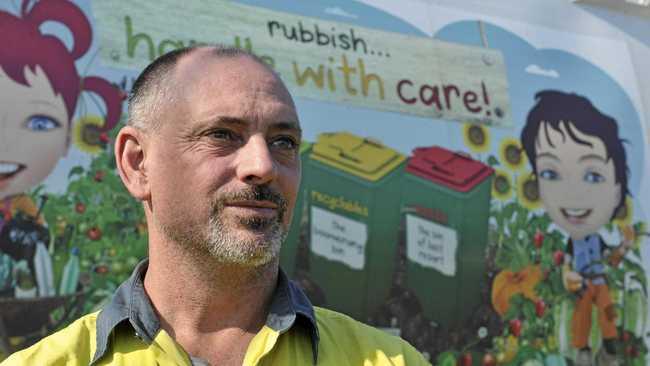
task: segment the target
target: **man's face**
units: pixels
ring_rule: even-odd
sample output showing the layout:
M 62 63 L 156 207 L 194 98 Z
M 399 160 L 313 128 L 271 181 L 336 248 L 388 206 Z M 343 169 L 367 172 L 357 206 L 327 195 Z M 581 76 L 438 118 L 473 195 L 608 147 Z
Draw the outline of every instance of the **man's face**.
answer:
M 621 190 L 620 184 L 616 183 L 614 161 L 607 158 L 606 148 L 601 139 L 582 133 L 570 124 L 561 123 L 558 131 L 542 122 L 536 143 L 536 163 L 540 194 L 544 206 L 551 219 L 562 228 L 574 239 L 581 239 L 596 232 L 609 221 L 620 200 Z M 588 144 L 577 142 L 570 134 L 568 128 L 580 140 Z
M 281 243 L 289 226 L 300 180 L 300 162 L 298 152 L 301 135 L 295 106 L 286 88 L 270 71 L 248 57 L 216 58 L 199 50 L 180 60 L 174 72 L 176 91 L 172 93 L 175 99 L 162 109 L 160 130 L 152 132 L 149 146 L 145 152 L 145 166 L 151 189 L 151 202 L 154 224 L 169 238 L 193 250 L 196 255 L 210 255 L 221 262 L 253 266 L 265 264 L 277 258 Z

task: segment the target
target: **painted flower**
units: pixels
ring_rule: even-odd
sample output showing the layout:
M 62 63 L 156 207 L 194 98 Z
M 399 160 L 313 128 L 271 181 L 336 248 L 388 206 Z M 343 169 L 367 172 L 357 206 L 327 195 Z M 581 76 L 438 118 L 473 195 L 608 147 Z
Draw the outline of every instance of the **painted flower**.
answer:
M 85 115 L 76 120 L 74 124 L 73 141 L 76 147 L 85 152 L 93 154 L 101 153 L 103 144 L 100 136 L 102 132 L 100 128 L 104 125 L 104 121 L 101 117 L 94 115 Z
M 613 221 L 618 227 L 624 227 L 630 225 L 632 221 L 633 213 L 633 204 L 632 200 L 629 196 L 626 197 L 623 205 L 617 210 L 615 215 Z
M 465 123 L 463 126 L 463 136 L 465 145 L 469 147 L 473 151 L 477 153 L 481 153 L 486 152 L 490 149 L 490 137 L 488 128 L 486 126 L 479 124 Z
M 480 339 L 483 339 L 488 336 L 488 331 L 486 327 L 480 327 L 478 330 L 477 334 Z
M 539 191 L 538 183 L 535 177 L 532 173 L 528 172 L 520 175 L 517 180 L 517 195 L 519 203 L 524 207 L 531 211 L 536 209 L 540 207 L 541 201 Z
M 492 196 L 503 201 L 508 200 L 512 195 L 513 188 L 512 185 L 512 179 L 509 173 L 500 169 L 496 169 L 494 178 L 492 184 Z
M 514 171 L 518 171 L 519 170 L 526 165 L 526 156 L 522 147 L 519 141 L 513 138 L 506 138 L 501 141 L 499 152 L 500 160 L 502 164 Z

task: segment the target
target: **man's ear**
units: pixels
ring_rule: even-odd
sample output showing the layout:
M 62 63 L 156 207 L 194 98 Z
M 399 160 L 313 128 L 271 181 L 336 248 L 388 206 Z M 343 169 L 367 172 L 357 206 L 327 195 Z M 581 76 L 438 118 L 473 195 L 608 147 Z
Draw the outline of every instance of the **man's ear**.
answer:
M 115 141 L 114 152 L 118 172 L 124 184 L 133 197 L 141 201 L 150 199 L 150 191 L 149 182 L 145 165 L 145 135 L 142 131 L 131 126 L 125 126 L 120 130 Z

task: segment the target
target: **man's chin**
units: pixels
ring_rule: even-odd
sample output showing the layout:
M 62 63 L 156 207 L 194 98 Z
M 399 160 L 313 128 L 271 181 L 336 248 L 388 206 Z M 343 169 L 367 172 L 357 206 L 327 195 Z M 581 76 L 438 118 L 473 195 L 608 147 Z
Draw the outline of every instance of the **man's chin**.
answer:
M 273 248 L 267 247 L 269 248 L 255 248 L 258 250 L 245 250 L 247 251 L 236 250 L 213 252 L 211 253 L 214 259 L 218 262 L 225 265 L 231 265 L 243 267 L 249 267 L 251 268 L 264 266 L 277 261 L 278 256 L 279 254 Z
M 208 245 L 210 254 L 214 259 L 223 264 L 242 265 L 240 266 L 254 267 L 261 266 L 272 262 L 278 258 L 281 244 L 281 238 L 278 234 L 241 229 L 229 233 L 229 238 L 222 238 L 218 241 L 214 241 Z

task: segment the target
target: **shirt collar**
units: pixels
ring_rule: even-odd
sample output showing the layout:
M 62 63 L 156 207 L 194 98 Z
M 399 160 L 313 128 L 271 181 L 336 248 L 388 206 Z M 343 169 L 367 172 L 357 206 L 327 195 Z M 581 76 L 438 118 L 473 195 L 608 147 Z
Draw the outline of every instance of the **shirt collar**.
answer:
M 110 302 L 99 313 L 96 324 L 96 341 L 97 347 L 91 364 L 96 363 L 105 355 L 110 345 L 111 335 L 117 326 L 123 323 L 128 324 L 135 332 L 136 336 L 148 344 L 151 343 L 160 329 L 160 322 L 144 289 L 143 281 L 149 261 L 145 259 L 137 265 L 129 279 L 122 283 L 113 296 Z M 280 268 L 276 289 L 272 296 L 269 312 L 266 322 L 266 326 L 281 333 L 288 331 L 295 323 L 307 328 L 310 333 L 314 365 L 317 361 L 319 337 L 317 325 L 313 307 L 307 297 L 293 282 L 289 280 L 284 272 Z

